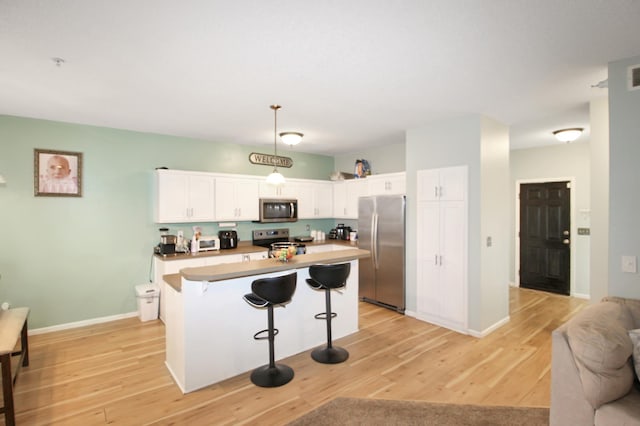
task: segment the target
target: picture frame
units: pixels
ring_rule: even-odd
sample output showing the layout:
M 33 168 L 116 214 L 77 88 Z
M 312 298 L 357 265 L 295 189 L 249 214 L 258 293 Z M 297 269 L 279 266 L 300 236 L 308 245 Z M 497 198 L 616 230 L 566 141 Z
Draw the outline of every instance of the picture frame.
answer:
M 41 196 L 70 197 L 82 197 L 82 160 L 83 154 L 79 152 L 64 151 L 40 149 L 34 149 L 34 196 Z

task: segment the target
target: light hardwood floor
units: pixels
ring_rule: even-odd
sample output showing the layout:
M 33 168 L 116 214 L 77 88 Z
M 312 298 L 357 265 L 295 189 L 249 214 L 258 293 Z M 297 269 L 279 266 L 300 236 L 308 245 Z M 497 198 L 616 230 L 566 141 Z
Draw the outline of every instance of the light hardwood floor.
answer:
M 583 300 L 530 290 L 511 288 L 510 293 L 510 322 L 481 340 L 460 334 L 366 303 L 360 303 L 360 331 L 335 342 L 350 352 L 349 361 L 336 365 L 323 365 L 312 361 L 308 351 L 283 360 L 296 371 L 293 381 L 280 388 L 265 389 L 253 386 L 247 373 L 183 396 L 164 366 L 164 327 L 160 320 L 142 323 L 134 318 L 71 330 L 30 336 L 30 366 L 22 370 L 17 382 L 15 400 L 18 425 L 185 424 L 194 425 L 233 424 L 283 424 L 338 396 L 417 400 L 494 405 L 548 406 L 550 397 L 551 332 L 589 303 Z M 268 358 L 267 346 L 256 342 L 256 350 L 265 352 L 265 363 Z M 211 362 L 215 364 L 215 354 L 211 354 Z

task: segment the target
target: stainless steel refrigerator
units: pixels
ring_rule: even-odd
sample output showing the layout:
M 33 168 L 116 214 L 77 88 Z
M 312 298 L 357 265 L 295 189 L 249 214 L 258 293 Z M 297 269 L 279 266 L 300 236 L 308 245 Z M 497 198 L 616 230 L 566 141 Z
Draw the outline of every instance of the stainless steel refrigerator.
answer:
M 358 247 L 370 251 L 372 255 L 366 259 L 361 259 L 359 263 L 359 295 L 362 300 L 390 308 L 403 313 L 405 309 L 405 209 L 406 201 L 404 195 L 380 195 L 382 196 L 361 197 L 359 201 L 358 218 Z

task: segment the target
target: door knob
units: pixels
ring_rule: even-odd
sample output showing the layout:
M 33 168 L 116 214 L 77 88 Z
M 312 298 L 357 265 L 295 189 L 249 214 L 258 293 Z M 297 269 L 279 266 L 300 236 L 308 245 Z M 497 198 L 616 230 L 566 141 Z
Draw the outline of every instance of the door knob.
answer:
M 563 231 L 563 235 L 567 236 L 568 234 L 569 236 L 569 232 L 570 231 L 567 230 Z
M 570 240 L 568 239 L 564 239 L 563 242 L 563 244 L 567 245 L 570 244 Z

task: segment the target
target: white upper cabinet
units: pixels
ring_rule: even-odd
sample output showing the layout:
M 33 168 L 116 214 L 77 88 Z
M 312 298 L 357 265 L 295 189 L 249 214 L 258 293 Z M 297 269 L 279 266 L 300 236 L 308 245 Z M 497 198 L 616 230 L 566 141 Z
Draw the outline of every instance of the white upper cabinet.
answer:
M 406 172 L 400 172 L 398 173 L 394 173 L 375 175 L 368 176 L 366 179 L 368 181 L 369 195 L 392 195 L 399 194 L 401 195 L 406 193 Z
M 308 219 L 329 218 L 333 217 L 333 185 L 329 182 L 311 182 L 298 183 L 298 188 L 297 195 L 299 213 L 298 215 L 299 219 Z
M 259 219 L 259 182 L 257 179 L 237 177 L 216 177 L 215 182 L 215 214 L 216 220 L 225 220 L 250 221 Z
M 165 170 L 157 170 L 156 174 L 155 221 L 159 223 L 175 223 L 209 221 L 214 220 L 214 206 L 215 180 L 213 176 L 205 173 Z
M 260 181 L 259 186 L 259 198 L 290 198 L 297 199 L 299 192 L 299 185 L 295 181 L 293 182 L 287 178 L 285 184 L 277 186 L 268 183 L 264 180 Z
M 333 209 L 335 218 L 356 219 L 358 218 L 358 207 L 359 197 L 368 195 L 368 185 L 366 177 L 365 179 L 357 179 L 341 181 L 335 183 L 333 188 L 334 192 L 334 204 Z
M 467 174 L 465 165 L 458 167 L 452 167 L 433 170 L 429 170 L 421 171 L 420 185 L 418 187 L 418 201 L 432 201 L 463 200 L 466 198 Z

